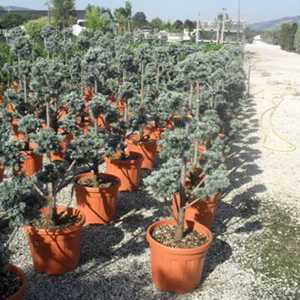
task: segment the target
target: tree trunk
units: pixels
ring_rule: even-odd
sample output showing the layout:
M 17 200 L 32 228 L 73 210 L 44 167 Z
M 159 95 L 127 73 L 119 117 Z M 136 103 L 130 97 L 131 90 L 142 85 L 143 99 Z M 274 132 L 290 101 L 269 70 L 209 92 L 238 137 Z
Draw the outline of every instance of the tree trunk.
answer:
M 57 220 L 56 200 L 55 198 L 54 187 L 54 183 L 52 182 L 50 183 L 48 183 L 48 203 L 49 213 L 48 218 L 55 224 Z
M 193 85 L 191 82 L 190 87 L 190 92 L 189 103 L 188 107 L 189 105 L 189 111 L 192 112 L 193 107 L 192 103 L 193 105 L 192 101 L 193 103 Z
M 184 234 L 184 230 L 185 212 L 185 207 L 187 199 L 185 191 L 186 171 L 186 159 L 184 156 L 182 159 L 181 175 L 180 182 L 179 201 L 179 212 L 175 234 L 175 241 L 179 241 L 183 238 Z
M 23 87 L 24 91 L 24 102 L 27 103 L 27 86 L 26 77 L 27 76 L 23 75 L 23 81 L 24 89 Z
M 185 210 L 184 208 L 180 208 L 179 211 L 177 223 L 175 230 L 175 240 L 177 241 L 181 241 L 184 236 L 184 226 L 185 214 Z
M 144 98 L 144 64 L 142 61 L 141 66 L 141 107 L 143 106 Z

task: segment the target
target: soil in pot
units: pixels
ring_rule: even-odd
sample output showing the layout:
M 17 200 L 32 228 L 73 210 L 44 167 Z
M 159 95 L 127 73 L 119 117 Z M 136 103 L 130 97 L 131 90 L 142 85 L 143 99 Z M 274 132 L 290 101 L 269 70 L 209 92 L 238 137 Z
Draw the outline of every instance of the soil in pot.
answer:
M 134 152 L 129 152 L 129 154 L 125 156 L 114 155 L 110 158 L 106 158 L 106 173 L 111 174 L 115 176 L 120 179 L 121 183 L 120 188 L 119 186 L 119 191 L 124 192 L 132 192 L 137 190 L 140 182 L 141 172 L 141 167 L 143 158 L 141 154 Z
M 141 154 L 143 158 L 141 167 L 142 169 L 153 170 L 155 165 L 156 158 L 157 152 L 157 142 L 154 140 L 148 139 L 144 139 L 140 140 L 139 135 L 132 135 L 127 139 L 128 151 L 139 153 Z
M 153 231 L 152 236 L 155 240 L 165 246 L 173 248 L 181 248 L 185 249 L 198 247 L 206 243 L 208 238 L 204 235 L 196 231 L 188 230 L 184 233 L 184 238 L 179 241 L 178 242 L 175 238 L 175 226 L 167 225 L 161 225 L 156 227 Z
M 27 233 L 34 266 L 37 271 L 51 275 L 63 274 L 74 270 L 78 265 L 80 257 L 80 251 L 81 229 L 84 223 L 84 218 L 80 213 L 80 211 L 72 208 L 58 207 L 57 210 L 58 216 L 54 223 L 44 216 L 48 215 L 49 208 L 43 208 L 41 218 L 34 221 L 30 226 L 26 226 L 25 229 Z
M 18 268 L 12 265 L 9 265 L 6 272 L 0 272 L 0 300 L 19 300 L 23 299 L 25 293 L 26 287 L 26 280 L 24 275 L 22 271 Z
M 212 235 L 209 229 L 202 225 L 194 221 L 186 221 L 186 228 L 187 232 L 182 241 L 178 242 L 173 239 L 176 221 L 174 220 L 163 220 L 153 224 L 148 228 L 147 237 L 150 246 L 152 275 L 154 286 L 162 291 L 174 292 L 178 294 L 186 293 L 191 291 L 199 285 L 201 281 L 206 255 L 212 242 Z M 164 245 L 163 243 L 169 244 L 170 246 Z
M 116 213 L 119 188 L 121 184 L 120 179 L 112 175 L 106 174 L 101 174 L 99 179 L 92 173 L 85 173 L 78 176 L 75 181 L 75 193 L 77 202 L 77 206 L 81 213 L 85 216 L 86 224 L 107 224 L 111 222 L 114 218 Z

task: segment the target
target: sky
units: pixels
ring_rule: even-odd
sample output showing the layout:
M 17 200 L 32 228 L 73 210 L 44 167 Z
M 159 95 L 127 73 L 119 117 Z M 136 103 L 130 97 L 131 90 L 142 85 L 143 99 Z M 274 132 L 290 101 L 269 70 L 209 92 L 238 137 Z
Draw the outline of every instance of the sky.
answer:
M 139 11 L 144 11 L 150 21 L 153 17 L 159 17 L 165 20 L 188 19 L 196 20 L 199 13 L 202 20 L 211 21 L 223 8 L 227 8 L 229 14 L 232 19 L 237 19 L 238 4 L 238 0 L 131 0 L 134 12 Z M 300 0 L 240 0 L 241 4 L 241 18 L 248 23 L 270 20 L 282 17 L 300 15 Z M 76 0 L 76 9 L 84 9 L 89 3 L 113 9 L 124 5 L 125 0 Z M 0 5 L 4 6 L 11 5 L 31 8 L 36 9 L 46 9 L 44 4 L 47 0 L 0 0 Z

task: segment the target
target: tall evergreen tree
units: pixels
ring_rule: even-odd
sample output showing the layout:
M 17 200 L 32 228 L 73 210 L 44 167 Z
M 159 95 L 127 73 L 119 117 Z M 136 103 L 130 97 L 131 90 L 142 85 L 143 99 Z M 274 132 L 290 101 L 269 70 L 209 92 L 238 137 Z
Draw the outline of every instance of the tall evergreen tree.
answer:
M 75 1 L 73 0 L 52 0 L 51 10 L 51 14 L 53 17 L 55 25 L 61 29 L 65 28 L 69 26 L 74 22 L 75 16 Z
M 295 22 L 294 24 L 285 23 L 281 25 L 280 34 L 280 45 L 283 50 L 292 51 L 295 49 L 294 46 L 295 37 L 297 30 L 298 26 Z
M 299 26 L 295 35 L 294 46 L 294 47 L 296 51 L 296 52 L 300 54 L 300 26 Z

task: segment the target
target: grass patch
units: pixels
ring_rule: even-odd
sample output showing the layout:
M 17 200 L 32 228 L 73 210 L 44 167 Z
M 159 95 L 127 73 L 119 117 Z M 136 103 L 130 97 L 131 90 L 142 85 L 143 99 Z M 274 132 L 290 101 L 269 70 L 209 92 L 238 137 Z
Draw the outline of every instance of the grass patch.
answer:
M 263 273 L 268 278 L 277 279 L 284 283 L 291 288 L 295 287 L 300 281 L 300 225 L 297 225 L 291 218 L 288 213 L 277 207 L 271 202 L 269 206 L 265 203 L 260 206 L 260 212 L 263 228 L 261 233 L 250 238 L 249 239 L 246 248 L 251 253 L 252 261 L 246 259 L 246 264 L 250 264 L 254 271 Z

